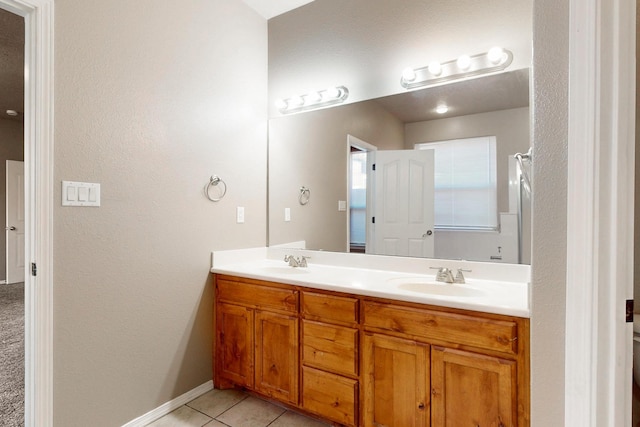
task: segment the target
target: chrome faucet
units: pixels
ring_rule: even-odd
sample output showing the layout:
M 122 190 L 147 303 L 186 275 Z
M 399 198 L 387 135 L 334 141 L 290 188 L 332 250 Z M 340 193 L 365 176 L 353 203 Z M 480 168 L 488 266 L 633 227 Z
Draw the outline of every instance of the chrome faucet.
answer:
M 436 275 L 436 281 L 440 282 L 449 283 L 454 283 L 454 277 L 451 269 L 444 267 L 429 267 L 432 269 L 437 269 L 438 271 Z
M 284 259 L 285 263 L 286 261 L 290 267 L 300 267 L 305 268 L 309 265 L 307 263 L 307 259 L 311 257 L 302 256 L 298 258 L 297 258 L 292 255 L 285 255 Z
M 466 284 L 465 279 L 463 272 L 470 272 L 473 270 L 466 270 L 461 268 L 457 268 L 457 273 L 454 280 L 454 283 L 462 284 Z

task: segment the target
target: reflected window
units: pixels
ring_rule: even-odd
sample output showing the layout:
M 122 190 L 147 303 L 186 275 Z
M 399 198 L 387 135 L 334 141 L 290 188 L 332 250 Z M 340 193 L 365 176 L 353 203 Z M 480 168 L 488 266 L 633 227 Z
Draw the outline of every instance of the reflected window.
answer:
M 497 203 L 496 140 L 495 136 L 480 137 L 416 144 L 415 149 L 431 149 L 435 150 L 434 185 L 435 194 L 434 207 L 435 227 L 443 229 L 488 229 L 495 230 L 498 226 Z
M 350 247 L 352 252 L 364 252 L 366 239 L 366 199 L 367 177 L 367 151 L 352 151 L 350 159 L 351 164 L 350 191 Z

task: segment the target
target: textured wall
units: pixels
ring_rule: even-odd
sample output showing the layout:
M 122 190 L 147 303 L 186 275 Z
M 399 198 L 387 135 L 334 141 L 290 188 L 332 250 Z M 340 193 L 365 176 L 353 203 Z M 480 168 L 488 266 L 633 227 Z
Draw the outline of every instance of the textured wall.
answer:
M 566 267 L 567 179 L 568 98 L 569 16 L 569 0 L 535 0 L 534 5 L 534 44 L 533 99 L 534 111 L 533 138 L 534 144 L 533 159 L 533 189 L 532 300 L 531 304 L 532 314 L 531 334 L 532 338 L 531 368 L 532 380 L 532 426 L 564 426 L 564 373 Z
M 6 160 L 24 160 L 24 132 L 22 123 L 14 120 L 0 119 L 0 223 L 3 228 L 6 222 Z M 6 255 L 6 235 L 4 231 L 0 233 L 0 280 L 6 280 L 6 265 L 5 261 Z
M 56 207 L 54 214 L 54 414 L 56 426 L 114 426 L 123 424 L 211 379 L 212 287 L 209 272 L 211 250 L 264 246 L 266 238 L 266 160 L 267 22 L 239 0 L 185 0 L 178 3 L 169 0 L 107 1 L 56 0 L 55 65 L 55 200 L 60 200 L 60 180 L 101 182 L 101 208 Z M 214 172 L 225 180 L 229 190 L 224 200 L 216 204 L 205 199 L 201 190 Z M 246 224 L 235 224 L 235 206 L 246 207 Z

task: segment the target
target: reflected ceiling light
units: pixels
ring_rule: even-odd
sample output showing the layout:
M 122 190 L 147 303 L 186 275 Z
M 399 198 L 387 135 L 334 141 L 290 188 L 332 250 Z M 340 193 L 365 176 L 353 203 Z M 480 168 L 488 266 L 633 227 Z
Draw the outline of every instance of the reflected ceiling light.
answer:
M 439 105 L 438 105 L 435 111 L 439 114 L 444 114 L 448 112 L 449 110 L 448 106 L 443 104 Z
M 408 89 L 425 86 L 428 86 L 450 81 L 462 79 L 469 77 L 501 71 L 507 68 L 513 62 L 513 55 L 511 51 L 501 47 L 494 47 L 488 52 L 472 55 L 464 55 L 455 60 L 442 63 L 432 62 L 426 67 L 412 69 L 413 74 L 408 71 L 403 72 L 401 79 L 401 85 Z M 411 80 L 407 76 L 414 76 Z
M 296 112 L 312 109 L 324 107 L 344 102 L 347 99 L 349 92 L 347 88 L 343 86 L 338 86 L 319 91 L 313 91 L 306 94 L 293 96 L 289 98 L 276 100 L 275 105 L 282 114 L 286 114 Z
M 8 109 L 7 111 L 6 109 L 6 114 L 10 116 L 14 116 L 12 117 L 18 116 L 19 113 L 15 110 Z

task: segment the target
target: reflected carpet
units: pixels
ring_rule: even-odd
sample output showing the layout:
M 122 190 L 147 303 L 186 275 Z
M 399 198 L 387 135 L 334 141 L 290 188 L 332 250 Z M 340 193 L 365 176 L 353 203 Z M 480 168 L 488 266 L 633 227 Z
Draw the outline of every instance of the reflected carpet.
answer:
M 8 285 L 4 284 L 0 285 L 0 425 L 8 427 L 24 427 L 24 283 L 17 283 Z

